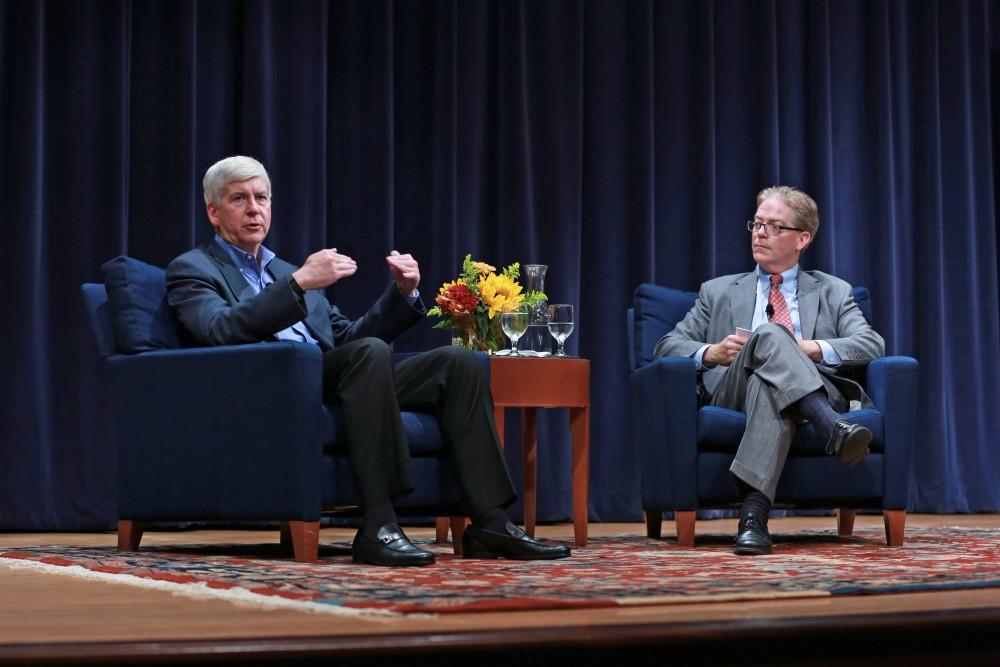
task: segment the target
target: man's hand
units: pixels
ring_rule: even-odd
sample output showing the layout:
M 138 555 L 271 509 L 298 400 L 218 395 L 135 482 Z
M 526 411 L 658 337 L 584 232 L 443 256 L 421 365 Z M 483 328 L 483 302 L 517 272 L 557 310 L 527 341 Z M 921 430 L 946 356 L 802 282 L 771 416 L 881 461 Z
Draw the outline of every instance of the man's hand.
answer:
M 351 257 L 338 253 L 336 247 L 319 251 L 309 256 L 301 267 L 291 275 L 302 290 L 319 289 L 327 287 L 337 282 L 341 279 L 353 275 L 357 269 L 357 264 Z
M 801 351 L 814 362 L 819 363 L 823 363 L 823 355 L 822 348 L 816 340 L 799 340 L 798 343 Z
M 411 296 L 417 288 L 420 281 L 420 277 L 418 261 L 409 254 L 401 254 L 393 249 L 385 259 L 394 277 L 398 289 L 405 296 Z
M 721 341 L 707 348 L 702 357 L 702 362 L 705 367 L 713 367 L 717 365 L 727 366 L 731 364 L 742 348 L 746 339 L 735 334 L 731 334 Z

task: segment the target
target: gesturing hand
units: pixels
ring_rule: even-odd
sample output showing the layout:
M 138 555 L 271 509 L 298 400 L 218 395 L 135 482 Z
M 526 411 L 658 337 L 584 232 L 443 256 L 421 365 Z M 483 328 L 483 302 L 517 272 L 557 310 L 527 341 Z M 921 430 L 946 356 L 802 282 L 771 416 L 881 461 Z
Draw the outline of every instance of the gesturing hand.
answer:
M 720 365 L 727 366 L 731 364 L 742 348 L 745 342 L 745 338 L 732 334 L 721 341 L 707 348 L 702 358 L 703 365 L 710 367 Z
M 327 287 L 346 277 L 353 275 L 357 269 L 357 264 L 351 257 L 338 253 L 336 247 L 319 251 L 309 256 L 304 263 L 292 276 L 303 290 L 318 289 Z
M 403 295 L 410 296 L 416 289 L 420 281 L 420 274 L 417 260 L 411 254 L 401 254 L 393 249 L 386 258 L 387 263 L 394 277 L 397 287 Z

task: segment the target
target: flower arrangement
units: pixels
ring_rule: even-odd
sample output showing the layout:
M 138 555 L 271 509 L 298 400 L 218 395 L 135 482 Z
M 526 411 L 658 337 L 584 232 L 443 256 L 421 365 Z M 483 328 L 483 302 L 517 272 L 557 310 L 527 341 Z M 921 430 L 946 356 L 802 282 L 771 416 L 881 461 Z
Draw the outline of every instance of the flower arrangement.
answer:
M 433 327 L 439 329 L 451 328 L 456 331 L 455 341 L 468 348 L 493 353 L 501 347 L 503 340 L 499 319 L 501 313 L 513 311 L 522 304 L 533 305 L 546 300 L 548 296 L 538 291 L 523 293 L 519 282 L 520 264 L 516 262 L 506 267 L 498 274 L 494 266 L 478 261 L 472 261 L 471 254 L 466 256 L 463 262 L 461 275 L 454 281 L 443 283 L 435 299 L 436 305 L 428 310 L 427 315 L 441 318 Z

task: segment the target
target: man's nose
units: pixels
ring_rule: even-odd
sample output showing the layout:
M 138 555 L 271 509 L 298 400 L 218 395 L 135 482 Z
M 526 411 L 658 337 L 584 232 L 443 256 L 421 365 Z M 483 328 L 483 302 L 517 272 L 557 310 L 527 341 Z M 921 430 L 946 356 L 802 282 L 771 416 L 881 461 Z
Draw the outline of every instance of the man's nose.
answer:
M 251 198 L 247 200 L 246 213 L 252 217 L 261 213 L 261 209 L 255 199 Z

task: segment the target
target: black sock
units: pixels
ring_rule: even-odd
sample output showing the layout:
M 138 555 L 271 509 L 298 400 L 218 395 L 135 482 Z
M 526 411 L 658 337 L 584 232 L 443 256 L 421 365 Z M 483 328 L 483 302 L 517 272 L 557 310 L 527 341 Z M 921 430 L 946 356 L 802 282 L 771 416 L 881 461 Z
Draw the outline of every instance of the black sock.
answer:
M 495 507 L 490 509 L 478 516 L 473 518 L 473 523 L 482 528 L 495 532 L 504 533 L 508 519 L 507 515 L 503 509 L 499 507 Z
M 730 473 L 730 476 L 736 487 L 738 495 L 742 499 L 755 489 L 734 474 Z
M 834 422 L 841 417 L 831 406 L 825 392 L 818 390 L 807 395 L 791 406 L 803 417 L 811 422 L 819 434 L 823 436 L 823 440 L 827 440 L 834 427 Z
M 398 519 L 392 504 L 390 501 L 385 501 L 363 511 L 364 515 L 362 531 L 366 536 L 374 538 L 381 527 L 390 523 L 396 523 Z
M 771 507 L 771 502 L 766 495 L 751 486 L 737 476 L 731 475 L 742 498 L 742 505 L 740 511 L 740 515 L 741 519 L 751 512 L 757 515 L 760 520 L 766 524 Z

